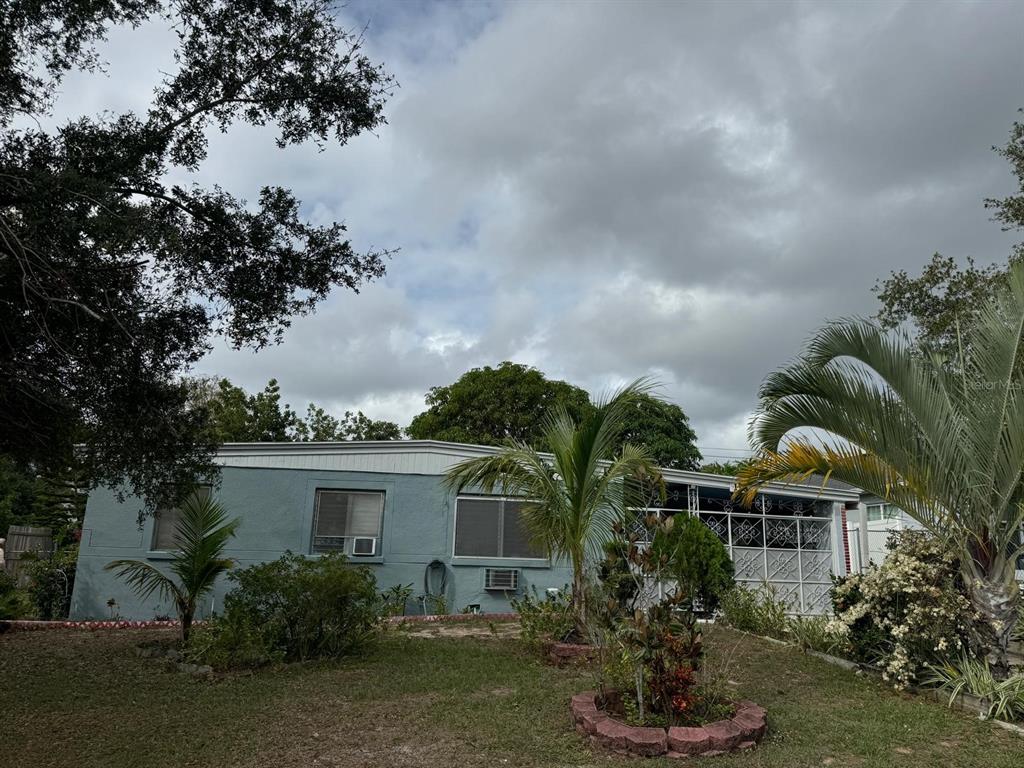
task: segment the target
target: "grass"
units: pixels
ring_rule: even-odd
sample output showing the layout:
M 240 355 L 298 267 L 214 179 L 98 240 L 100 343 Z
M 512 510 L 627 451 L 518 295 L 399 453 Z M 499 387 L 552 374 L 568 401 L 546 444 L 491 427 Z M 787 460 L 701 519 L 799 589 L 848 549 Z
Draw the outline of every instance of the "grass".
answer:
M 591 686 L 587 672 L 558 670 L 542 665 L 515 640 L 482 632 L 480 637 L 425 637 L 394 631 L 366 657 L 338 664 L 294 666 L 207 681 L 164 670 L 159 661 L 137 658 L 133 647 L 143 640 L 166 635 L 155 632 L 45 632 L 0 635 L 0 675 L 3 706 L 0 710 L 0 745 L 15 765 L 117 768 L 121 766 L 446 766 L 606 766 L 635 764 L 590 748 L 570 727 L 568 697 Z M 729 658 L 728 675 L 738 694 L 768 707 L 770 734 L 756 752 L 699 761 L 710 766 L 978 766 L 1019 766 L 1024 739 L 930 701 L 901 694 L 799 652 L 718 628 L 708 634 L 712 665 Z M 677 761 L 657 760 L 644 763 L 655 768 L 680 765 Z

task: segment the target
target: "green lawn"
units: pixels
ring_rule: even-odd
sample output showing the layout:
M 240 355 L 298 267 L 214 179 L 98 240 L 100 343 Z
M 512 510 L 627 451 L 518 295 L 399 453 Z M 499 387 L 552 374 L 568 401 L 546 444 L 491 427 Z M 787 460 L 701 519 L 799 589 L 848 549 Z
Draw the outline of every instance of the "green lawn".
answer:
M 587 673 L 550 669 L 525 652 L 515 639 L 422 637 L 394 631 L 367 657 L 336 665 L 296 666 L 206 681 L 163 670 L 160 662 L 135 656 L 134 644 L 158 632 L 15 632 L 0 637 L 0 750 L 10 765 L 114 768 L 118 766 L 460 766 L 542 766 L 633 765 L 637 763 L 594 751 L 572 730 L 568 713 L 569 696 L 590 687 Z M 756 752 L 701 761 L 714 766 L 954 766 L 1019 767 L 1024 757 L 1024 739 L 934 703 L 902 695 L 796 651 L 717 629 L 708 640 L 715 664 L 730 656 L 729 675 L 740 694 L 768 708 L 770 735 Z M 676 760 L 646 762 L 651 766 L 679 766 Z

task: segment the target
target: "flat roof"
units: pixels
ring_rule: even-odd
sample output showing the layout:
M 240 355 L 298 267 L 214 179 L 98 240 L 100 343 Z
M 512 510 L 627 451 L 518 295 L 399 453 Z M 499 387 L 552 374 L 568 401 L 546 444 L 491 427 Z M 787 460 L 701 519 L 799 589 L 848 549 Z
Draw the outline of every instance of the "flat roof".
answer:
M 372 454 L 432 454 L 458 460 L 494 454 L 501 450 L 501 446 L 488 446 L 431 440 L 391 440 L 383 441 L 281 442 L 224 443 L 219 449 L 218 457 L 253 457 L 277 455 L 300 456 L 356 456 Z M 820 482 L 792 483 L 775 482 L 764 485 L 764 490 L 774 494 L 805 497 L 809 496 L 836 501 L 857 501 L 860 495 L 858 489 L 837 481 L 825 482 L 819 475 Z M 735 489 L 735 477 L 680 469 L 660 468 L 665 480 L 672 483 L 700 485 L 731 490 Z

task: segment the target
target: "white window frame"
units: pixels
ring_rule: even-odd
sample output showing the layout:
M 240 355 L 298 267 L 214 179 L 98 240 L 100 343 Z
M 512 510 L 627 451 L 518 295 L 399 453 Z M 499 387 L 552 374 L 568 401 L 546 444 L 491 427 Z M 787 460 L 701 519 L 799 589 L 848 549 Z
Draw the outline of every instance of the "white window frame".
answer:
M 526 503 L 530 500 L 519 497 L 480 495 L 464 494 L 456 497 L 451 542 L 451 550 L 453 561 L 485 561 L 498 563 L 523 562 L 550 564 L 550 558 L 544 556 L 532 557 L 515 557 L 479 555 L 458 555 L 455 548 L 457 539 L 459 502 L 464 500 L 469 501 L 486 501 Z M 503 519 L 504 511 L 502 507 L 499 519 L 499 551 L 503 549 Z
M 314 506 L 310 544 L 310 554 L 315 555 L 320 555 L 338 552 L 349 558 L 357 560 L 369 560 L 381 557 L 386 499 L 386 491 L 381 489 L 318 487 L 314 489 Z M 345 536 L 343 546 L 339 548 L 330 548 L 318 549 L 316 544 L 319 513 L 319 505 L 321 493 L 373 494 L 380 496 L 379 523 L 377 533 L 373 536 Z M 374 553 L 369 555 L 354 553 L 354 542 L 356 538 L 373 538 L 375 542 Z

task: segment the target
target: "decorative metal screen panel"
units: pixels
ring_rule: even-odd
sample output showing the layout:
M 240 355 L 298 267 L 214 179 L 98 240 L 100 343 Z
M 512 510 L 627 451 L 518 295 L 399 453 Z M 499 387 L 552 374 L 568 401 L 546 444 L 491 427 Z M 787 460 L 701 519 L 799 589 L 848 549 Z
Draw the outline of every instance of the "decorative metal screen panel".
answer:
M 824 551 L 800 552 L 802 581 L 809 582 L 831 583 L 831 577 L 832 559 L 831 552 Z
M 801 603 L 801 585 L 798 583 L 776 583 L 774 585 L 777 592 L 777 599 L 786 604 L 791 612 L 801 613 L 804 612 Z
M 765 552 L 763 548 L 747 549 L 735 547 L 732 552 L 736 580 L 753 580 L 760 581 L 765 578 Z
M 731 542 L 734 547 L 764 547 L 764 521 L 762 518 L 733 515 L 730 522 L 731 530 Z
M 815 499 L 759 495 L 751 507 L 744 507 L 720 491 L 690 485 L 687 495 L 687 505 L 726 545 L 734 561 L 736 581 L 745 587 L 756 588 L 767 580 L 794 613 L 816 614 L 828 611 L 833 561 L 832 542 L 832 503 Z
M 768 550 L 766 554 L 767 568 L 767 579 L 771 582 L 799 582 L 800 578 L 799 559 L 799 553 L 795 551 L 780 550 Z
M 802 519 L 799 523 L 799 530 L 800 548 L 807 550 L 829 550 L 831 546 L 831 530 L 829 521 Z
M 829 595 L 831 584 L 805 584 L 803 586 L 803 600 L 805 613 L 825 613 L 829 611 L 831 607 L 831 600 Z

